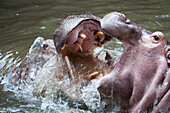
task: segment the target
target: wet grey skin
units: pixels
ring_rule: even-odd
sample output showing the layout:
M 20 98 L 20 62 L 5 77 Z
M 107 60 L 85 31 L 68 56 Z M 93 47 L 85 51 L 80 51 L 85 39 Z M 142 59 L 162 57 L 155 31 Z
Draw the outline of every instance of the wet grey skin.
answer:
M 158 31 L 153 33 L 139 26 L 135 23 L 129 19 L 123 14 L 118 12 L 112 12 L 103 17 L 101 21 L 101 25 L 103 30 L 110 35 L 118 39 L 123 42 L 124 48 L 123 54 L 113 70 L 106 76 L 102 79 L 100 85 L 98 89 L 101 94 L 110 95 L 116 95 L 122 97 L 120 98 L 125 98 L 129 100 L 127 103 L 129 103 L 129 112 L 145 112 L 143 111 L 152 112 L 157 112 L 162 110 L 169 111 L 170 106 L 166 100 L 168 98 L 170 98 L 170 95 L 168 90 L 170 87 L 170 83 L 166 82 L 170 80 L 169 75 L 170 77 L 169 70 L 167 71 L 168 67 L 167 58 L 169 56 L 167 48 L 168 44 L 162 33 Z M 157 106 L 153 107 L 155 100 L 158 100 Z M 166 86 L 164 85 L 159 86 L 163 82 L 164 83 L 168 83 Z M 158 86 L 162 87 L 162 90 L 158 89 Z

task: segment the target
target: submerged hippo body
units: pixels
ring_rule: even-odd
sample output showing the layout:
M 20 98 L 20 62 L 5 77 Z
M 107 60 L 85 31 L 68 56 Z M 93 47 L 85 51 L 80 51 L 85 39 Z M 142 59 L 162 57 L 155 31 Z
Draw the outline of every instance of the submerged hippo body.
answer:
M 124 50 L 122 55 L 119 61 L 116 65 L 114 69 L 109 73 L 109 75 L 104 77 L 101 82 L 98 88 L 99 92 L 108 95 L 117 95 L 121 97 L 129 99 L 130 108 L 130 112 L 143 112 L 148 110 L 152 110 L 152 108 L 156 99 L 160 99 L 162 98 L 158 93 L 158 87 L 161 82 L 162 81 L 167 70 L 167 63 L 165 54 L 165 50 L 167 46 L 167 42 L 164 37 L 164 35 L 160 32 L 156 32 L 152 33 L 138 26 L 133 22 L 129 20 L 126 16 L 118 12 L 114 12 L 107 15 L 101 20 L 101 24 L 104 31 L 112 36 L 117 38 L 124 43 Z M 160 102 L 162 107 L 162 104 L 167 107 L 166 110 L 170 107 L 167 101 L 162 101 L 164 102 Z M 165 91 L 164 89 L 164 95 L 166 92 L 166 99 L 170 97 L 167 86 Z M 169 77 L 169 74 L 165 75 Z M 161 106 L 160 108 L 157 110 L 161 110 Z M 163 106 L 162 109 L 166 109 Z

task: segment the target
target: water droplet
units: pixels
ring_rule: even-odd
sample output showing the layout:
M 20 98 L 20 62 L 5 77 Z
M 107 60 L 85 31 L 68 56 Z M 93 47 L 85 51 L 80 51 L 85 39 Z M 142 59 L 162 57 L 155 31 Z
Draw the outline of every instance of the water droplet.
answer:
M 168 82 L 165 82 L 164 84 L 165 86 L 168 85 Z
M 42 27 L 41 28 L 41 29 L 45 29 L 47 27 L 44 26 Z

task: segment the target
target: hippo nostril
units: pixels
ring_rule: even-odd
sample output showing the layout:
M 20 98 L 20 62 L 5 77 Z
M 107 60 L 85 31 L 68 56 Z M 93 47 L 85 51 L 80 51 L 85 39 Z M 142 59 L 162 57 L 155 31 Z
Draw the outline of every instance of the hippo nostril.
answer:
M 45 44 L 43 46 L 44 50 L 46 50 L 48 46 L 49 45 Z
M 158 36 L 154 36 L 154 39 L 158 41 L 159 39 L 159 37 Z

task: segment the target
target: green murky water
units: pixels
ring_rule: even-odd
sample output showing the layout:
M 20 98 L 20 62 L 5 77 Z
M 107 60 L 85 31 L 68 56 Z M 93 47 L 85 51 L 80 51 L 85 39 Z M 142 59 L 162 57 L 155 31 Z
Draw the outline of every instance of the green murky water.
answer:
M 33 42 L 38 36 L 47 39 L 52 38 L 54 30 L 58 27 L 59 23 L 67 16 L 73 14 L 79 14 L 87 12 L 90 12 L 100 17 L 104 16 L 104 15 L 113 11 L 118 11 L 123 13 L 129 18 L 134 21 L 141 26 L 151 31 L 162 31 L 165 35 L 166 39 L 170 41 L 170 0 L 107 0 L 86 0 L 82 1 L 78 0 L 20 0 L 1 0 L 0 4 L 0 83 L 0 112 L 80 112 L 80 110 L 70 110 L 68 106 L 58 103 L 57 104 L 50 101 L 43 100 L 39 100 L 33 97 L 29 92 L 25 92 L 17 90 L 13 87 L 8 84 L 7 80 L 1 80 L 5 76 L 11 73 L 13 67 L 19 64 L 28 51 Z M 116 49 L 121 51 L 122 48 L 118 43 L 117 46 L 114 39 L 113 42 L 109 43 L 108 45 L 110 49 Z M 43 107 L 48 105 L 52 105 L 49 107 Z M 52 108 L 60 108 L 59 110 Z M 82 112 L 87 112 L 86 110 Z

